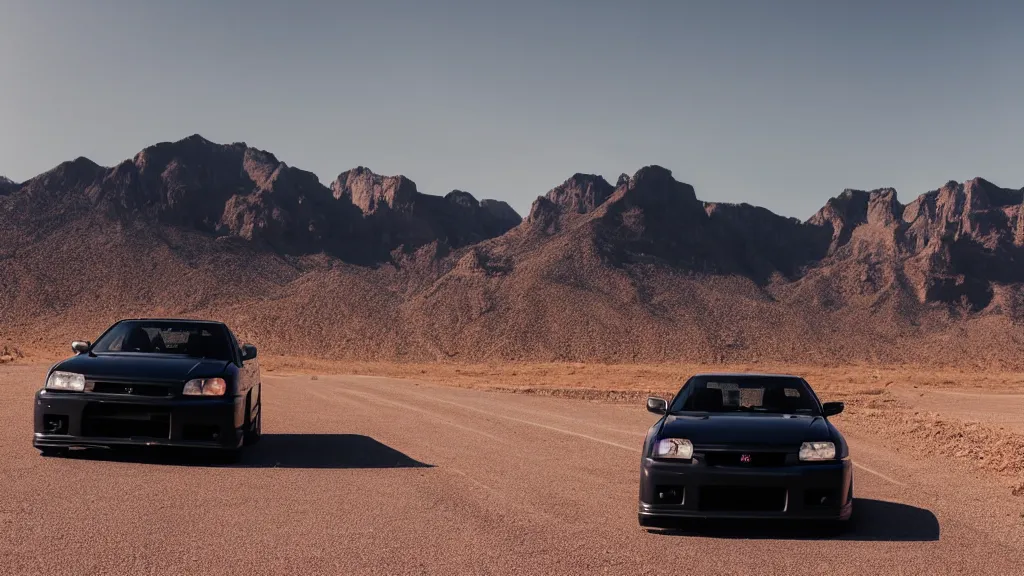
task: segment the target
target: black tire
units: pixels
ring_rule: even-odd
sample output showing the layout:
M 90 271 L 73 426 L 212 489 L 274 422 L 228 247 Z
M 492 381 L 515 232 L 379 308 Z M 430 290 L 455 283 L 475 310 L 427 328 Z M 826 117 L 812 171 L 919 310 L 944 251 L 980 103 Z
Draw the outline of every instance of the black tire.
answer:
M 847 530 L 853 523 L 853 519 L 855 506 L 854 487 L 852 479 L 848 492 L 848 501 L 850 504 L 850 515 L 844 520 L 837 521 L 842 525 L 842 530 Z
M 68 453 L 68 448 L 56 447 L 44 447 L 39 449 L 42 456 L 47 457 L 65 457 Z
M 255 419 L 250 422 L 245 431 L 243 441 L 245 446 L 250 446 L 259 442 L 262 432 L 261 428 L 262 418 L 262 413 L 261 398 L 257 400 L 257 414 Z

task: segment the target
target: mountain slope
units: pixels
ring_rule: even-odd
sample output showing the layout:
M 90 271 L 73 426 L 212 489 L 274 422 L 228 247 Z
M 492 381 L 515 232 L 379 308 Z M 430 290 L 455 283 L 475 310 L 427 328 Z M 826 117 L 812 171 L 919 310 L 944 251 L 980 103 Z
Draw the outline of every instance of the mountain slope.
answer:
M 887 219 L 866 208 L 845 220 L 829 220 L 829 209 L 805 224 L 750 206 L 701 203 L 689 186 L 675 181 L 667 170 L 649 166 L 618 185 L 601 205 L 579 214 L 577 196 L 558 191 L 537 200 L 523 226 L 477 246 L 411 304 L 410 318 L 431 318 L 429 330 L 454 353 L 469 350 L 485 357 L 562 360 L 654 361 L 672 359 L 715 361 L 779 360 L 816 363 L 869 362 L 1016 363 L 1020 344 L 1020 286 L 994 277 L 970 276 L 968 281 L 989 286 L 1007 305 L 975 309 L 944 293 L 918 291 L 908 279 L 923 276 L 938 282 L 945 270 L 923 267 L 935 262 L 913 249 L 914 230 L 925 225 Z M 1007 199 L 1020 201 L 1022 191 L 1005 191 Z M 1008 223 L 1016 221 L 1017 208 L 1007 210 Z M 844 205 L 843 194 L 829 206 Z M 884 193 L 857 193 L 869 199 Z M 854 227 L 848 239 L 843 225 Z M 907 250 L 895 252 L 896 242 Z
M 599 176 L 576 174 L 535 201 L 525 220 L 503 202 L 483 200 L 456 189 L 444 197 L 423 194 L 404 176 L 380 176 L 362 167 L 343 172 L 326 188 L 313 176 L 243 144 L 220 145 L 197 137 L 156 145 L 109 170 L 80 158 L 14 187 L 0 198 L 0 340 L 60 351 L 72 337 L 92 337 L 117 317 L 152 314 L 221 317 L 269 352 L 376 360 L 719 361 L 1000 363 L 1021 366 L 1024 224 L 1024 190 L 1004 189 L 982 179 L 949 183 L 903 206 L 892 189 L 842 192 L 805 223 L 752 206 L 701 202 L 692 188 L 661 167 L 648 166 L 611 184 Z

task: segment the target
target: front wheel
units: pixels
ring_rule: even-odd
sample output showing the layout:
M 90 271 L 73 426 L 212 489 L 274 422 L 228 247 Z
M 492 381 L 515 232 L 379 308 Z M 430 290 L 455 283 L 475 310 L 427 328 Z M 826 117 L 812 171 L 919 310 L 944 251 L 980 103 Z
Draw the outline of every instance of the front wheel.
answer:
M 260 440 L 262 432 L 261 430 L 262 414 L 261 398 L 257 400 L 256 417 L 251 421 L 244 434 L 244 445 L 249 446 L 255 444 Z

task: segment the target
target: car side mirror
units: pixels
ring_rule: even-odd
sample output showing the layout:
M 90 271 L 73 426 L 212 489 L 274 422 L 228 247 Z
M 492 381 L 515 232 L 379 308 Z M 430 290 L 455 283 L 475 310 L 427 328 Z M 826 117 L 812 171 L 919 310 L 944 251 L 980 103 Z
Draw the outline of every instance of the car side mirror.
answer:
M 73 341 L 71 345 L 71 349 L 78 354 L 86 353 L 90 351 L 91 347 L 91 343 L 88 341 Z
M 839 414 L 844 411 L 845 405 L 843 402 L 827 402 L 822 405 L 823 415 L 827 417 Z
M 668 409 L 668 404 L 665 399 L 658 397 L 648 397 L 646 403 L 648 411 L 657 414 L 665 414 Z
M 257 357 L 257 351 L 256 347 L 250 344 L 246 344 L 241 347 L 242 357 L 243 362 Z

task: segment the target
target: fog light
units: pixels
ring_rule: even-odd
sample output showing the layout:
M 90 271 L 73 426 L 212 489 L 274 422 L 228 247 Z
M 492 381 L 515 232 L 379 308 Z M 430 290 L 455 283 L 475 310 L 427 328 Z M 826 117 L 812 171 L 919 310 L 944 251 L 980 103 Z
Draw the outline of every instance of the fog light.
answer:
M 682 504 L 684 499 L 684 488 L 675 486 L 657 486 L 655 494 L 655 504 Z
M 830 489 L 810 489 L 805 492 L 804 502 L 806 507 L 813 508 L 834 507 L 837 503 L 837 495 L 835 491 Z
M 66 434 L 68 426 L 68 417 L 60 415 L 44 415 L 44 419 L 43 428 L 46 433 L 55 434 Z

